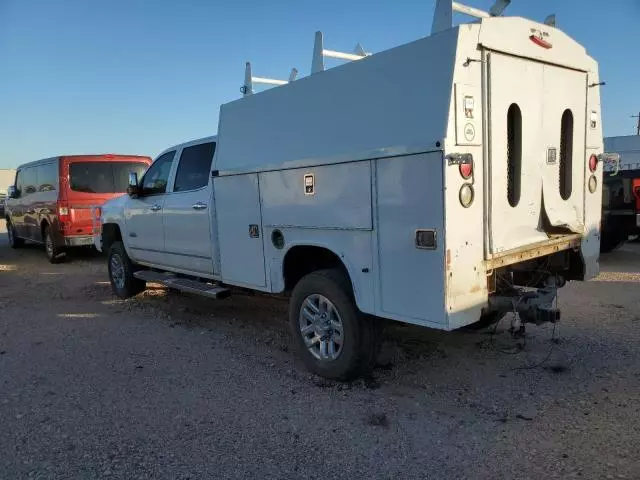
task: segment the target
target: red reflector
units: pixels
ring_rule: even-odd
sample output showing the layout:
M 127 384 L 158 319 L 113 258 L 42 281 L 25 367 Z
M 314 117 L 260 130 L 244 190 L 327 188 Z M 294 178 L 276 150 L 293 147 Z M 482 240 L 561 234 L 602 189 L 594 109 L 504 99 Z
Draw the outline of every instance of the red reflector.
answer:
M 465 179 L 466 179 L 470 178 L 473 172 L 473 168 L 471 163 L 462 163 L 459 165 L 459 169 L 461 176 Z
M 530 35 L 530 40 L 539 46 L 546 49 L 550 49 L 552 48 L 552 44 L 543 39 L 538 36 L 534 35 Z
M 589 159 L 589 168 L 591 172 L 595 172 L 597 168 L 598 159 L 596 155 L 594 154 L 592 154 Z

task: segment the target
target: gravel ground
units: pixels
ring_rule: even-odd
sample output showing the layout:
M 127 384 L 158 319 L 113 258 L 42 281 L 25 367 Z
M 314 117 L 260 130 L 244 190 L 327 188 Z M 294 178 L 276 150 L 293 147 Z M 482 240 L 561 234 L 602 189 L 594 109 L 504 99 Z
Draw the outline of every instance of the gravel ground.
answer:
M 217 302 L 152 288 L 136 299 L 120 302 L 110 294 L 103 257 L 76 254 L 70 263 L 50 266 L 38 248 L 11 250 L 0 232 L 0 478 L 81 479 L 105 478 L 140 479 L 306 478 L 445 479 L 640 478 L 640 349 L 640 248 L 634 244 L 601 259 L 603 273 L 596 281 L 564 287 L 559 298 L 564 317 L 551 342 L 553 327 L 529 327 L 525 348 L 519 352 L 516 342 L 500 329 L 497 334 L 468 331 L 445 333 L 398 325 L 389 329 L 375 377 L 348 384 L 329 382 L 309 375 L 289 350 L 285 301 L 256 295 L 239 294 L 230 299 Z

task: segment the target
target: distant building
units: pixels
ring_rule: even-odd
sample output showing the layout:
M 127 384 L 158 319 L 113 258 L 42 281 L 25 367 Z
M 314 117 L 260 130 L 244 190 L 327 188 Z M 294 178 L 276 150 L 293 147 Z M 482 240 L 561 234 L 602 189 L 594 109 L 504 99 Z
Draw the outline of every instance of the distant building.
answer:
M 7 189 L 9 185 L 13 185 L 15 178 L 16 169 L 0 169 L 0 192 L 6 194 Z

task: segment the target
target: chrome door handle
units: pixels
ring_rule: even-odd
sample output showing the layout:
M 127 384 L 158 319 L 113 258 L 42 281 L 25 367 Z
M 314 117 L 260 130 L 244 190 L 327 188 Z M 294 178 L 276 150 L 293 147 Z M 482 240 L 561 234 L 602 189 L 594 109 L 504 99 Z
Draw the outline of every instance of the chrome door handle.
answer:
M 202 210 L 207 208 L 207 204 L 200 202 L 198 202 L 192 205 L 192 207 L 193 209 L 198 210 Z
M 150 207 L 151 212 L 152 211 L 155 212 L 161 210 L 161 206 L 157 204 L 156 204 Z

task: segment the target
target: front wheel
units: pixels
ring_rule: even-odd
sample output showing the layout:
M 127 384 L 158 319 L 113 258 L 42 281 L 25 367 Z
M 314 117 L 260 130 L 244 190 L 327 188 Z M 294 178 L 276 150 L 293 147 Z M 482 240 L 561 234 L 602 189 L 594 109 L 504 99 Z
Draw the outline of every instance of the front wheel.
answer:
M 125 299 L 136 295 L 145 290 L 146 286 L 145 282 L 134 277 L 135 267 L 128 256 L 122 242 L 116 242 L 111 245 L 108 255 L 108 270 L 111 286 L 114 293 L 119 297 Z
M 314 272 L 303 277 L 294 288 L 291 299 L 289 317 L 290 325 L 296 346 L 307 368 L 312 372 L 322 377 L 339 380 L 349 380 L 369 372 L 374 365 L 376 345 L 375 326 L 372 319 L 368 320 L 359 312 L 355 304 L 350 282 L 346 275 L 339 270 L 332 269 Z

